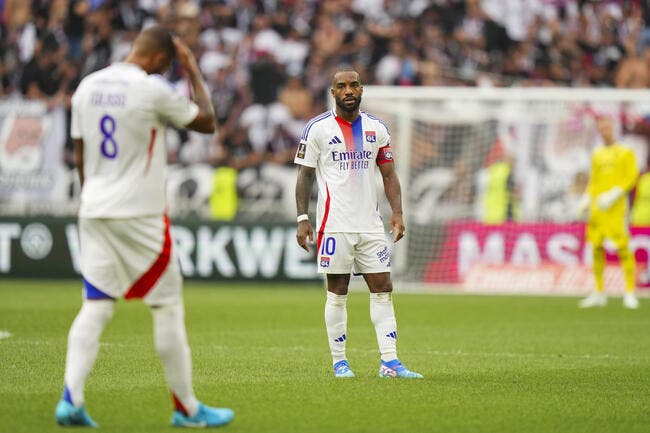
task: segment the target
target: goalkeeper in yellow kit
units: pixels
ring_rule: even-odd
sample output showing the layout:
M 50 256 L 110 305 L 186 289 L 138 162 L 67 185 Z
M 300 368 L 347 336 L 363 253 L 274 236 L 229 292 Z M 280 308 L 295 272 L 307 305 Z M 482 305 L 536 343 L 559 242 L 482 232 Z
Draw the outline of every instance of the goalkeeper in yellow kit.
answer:
M 635 296 L 635 258 L 629 247 L 630 236 L 627 219 L 628 213 L 627 193 L 635 186 L 639 173 L 635 156 L 632 150 L 616 142 L 611 119 L 600 115 L 597 119 L 597 128 L 605 144 L 593 151 L 590 176 L 586 191 L 579 204 L 579 212 L 583 215 L 589 211 L 586 229 L 586 238 L 593 246 L 593 270 L 596 284 L 595 291 L 579 303 L 581 309 L 606 305 L 607 299 L 604 290 L 603 278 L 605 263 L 604 239 L 608 239 L 616 246 L 618 255 L 625 277 L 626 291 L 622 301 L 625 308 L 637 309 L 640 303 Z

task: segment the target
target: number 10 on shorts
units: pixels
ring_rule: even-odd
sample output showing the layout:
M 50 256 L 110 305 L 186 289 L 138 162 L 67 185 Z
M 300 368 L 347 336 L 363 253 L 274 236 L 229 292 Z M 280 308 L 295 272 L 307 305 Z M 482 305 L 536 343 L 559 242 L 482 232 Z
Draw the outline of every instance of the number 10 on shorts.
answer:
M 333 237 L 327 237 L 323 242 L 321 246 L 320 254 L 323 255 L 333 255 L 335 251 L 336 245 L 336 239 Z

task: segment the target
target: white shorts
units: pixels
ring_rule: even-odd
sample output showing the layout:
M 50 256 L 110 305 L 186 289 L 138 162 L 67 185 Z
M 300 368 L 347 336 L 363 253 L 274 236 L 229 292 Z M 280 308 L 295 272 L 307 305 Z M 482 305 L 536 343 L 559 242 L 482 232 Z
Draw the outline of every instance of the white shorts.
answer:
M 114 298 L 141 299 L 148 305 L 173 305 L 181 302 L 182 276 L 171 238 L 169 219 L 165 216 L 113 219 L 79 218 L 79 227 L 81 267 L 86 299 Z
M 391 263 L 390 254 L 386 237 L 384 233 L 326 233 L 319 236 L 317 260 L 319 273 L 334 274 L 347 274 L 352 271 L 361 274 L 390 272 Z

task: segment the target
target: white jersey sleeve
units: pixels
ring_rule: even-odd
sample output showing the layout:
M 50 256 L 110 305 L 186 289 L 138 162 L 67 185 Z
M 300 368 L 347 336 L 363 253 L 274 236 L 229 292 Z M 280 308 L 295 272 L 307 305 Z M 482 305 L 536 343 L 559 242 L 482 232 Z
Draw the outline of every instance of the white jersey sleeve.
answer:
M 303 130 L 294 161 L 297 164 L 303 165 L 314 168 L 317 166 L 320 154 L 320 150 L 318 136 L 319 127 L 315 125 L 333 116 L 332 112 L 328 111 L 312 119 L 308 122 Z
M 182 128 L 193 121 L 196 117 L 199 111 L 198 106 L 187 98 L 178 92 L 162 77 L 158 75 L 152 75 L 150 80 L 156 96 L 155 103 L 156 108 L 160 115 L 162 123 L 170 123 L 176 127 Z
M 378 134 L 377 143 L 379 148 L 384 148 L 382 147 L 390 146 L 391 142 L 390 135 L 388 128 L 385 123 L 377 118 L 374 118 L 374 116 L 368 115 L 368 117 L 375 120 L 379 123 L 377 129 Z

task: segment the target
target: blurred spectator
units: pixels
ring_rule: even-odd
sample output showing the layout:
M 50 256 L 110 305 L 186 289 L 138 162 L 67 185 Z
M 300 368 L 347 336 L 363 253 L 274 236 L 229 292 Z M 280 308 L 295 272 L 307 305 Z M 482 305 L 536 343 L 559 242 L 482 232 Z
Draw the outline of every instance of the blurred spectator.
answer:
M 82 52 L 82 43 L 86 27 L 86 18 L 90 11 L 90 2 L 86 0 L 71 0 L 68 5 L 67 20 L 65 27 L 65 34 L 66 34 L 69 46 L 69 53 L 71 60 L 77 61 L 81 58 Z
M 300 131 L 306 122 L 317 114 L 312 111 L 313 102 L 313 96 L 304 84 L 302 76 L 296 75 L 290 75 L 284 86 L 279 93 L 278 100 L 287 107 L 293 118 L 301 124 L 296 129 Z M 299 135 L 299 132 L 293 135 Z
M 83 56 L 84 60 L 82 70 L 82 75 L 84 76 L 103 68 L 109 65 L 112 57 L 113 31 L 110 20 L 111 10 L 107 7 L 103 7 L 90 13 L 88 20 L 88 31 L 85 33 L 82 45 Z
M 141 8 L 138 0 L 122 0 L 117 2 L 116 8 L 112 17 L 112 27 L 121 31 L 132 31 L 137 33 L 144 25 L 147 15 L 145 11 Z
M 20 90 L 28 99 L 40 99 L 52 104 L 63 103 L 62 97 L 63 69 L 64 66 L 61 49 L 53 34 L 47 34 L 44 38 L 37 43 L 34 57 L 24 67 L 20 83 Z
M 255 59 L 250 66 L 250 86 L 252 93 L 252 105 L 248 106 L 242 113 L 240 121 L 242 126 L 248 128 L 249 139 L 257 152 L 266 152 L 275 136 L 279 127 L 291 121 L 291 116 L 286 106 L 278 101 L 279 88 L 283 85 L 285 77 L 282 69 L 271 52 L 263 51 L 254 52 Z
M 377 65 L 375 74 L 378 84 L 389 85 L 412 85 L 417 84 L 418 79 L 417 72 L 417 61 L 407 52 L 404 41 L 397 39 L 390 42 L 388 54 L 381 58 Z
M 309 51 L 309 43 L 300 35 L 296 29 L 289 28 L 281 47 L 278 51 L 278 62 L 283 65 L 287 73 L 293 75 L 300 75 L 303 73 L 304 63 Z
M 645 48 L 642 54 L 638 53 L 636 45 L 633 40 L 628 40 L 626 46 L 627 57 L 622 60 L 619 64 L 615 79 L 615 86 L 621 88 L 632 88 L 645 89 L 650 86 L 650 48 Z
M 330 79 L 331 75 L 330 72 L 331 66 L 320 52 L 316 51 L 311 51 L 305 70 L 305 76 L 309 78 L 306 84 L 308 88 L 314 97 L 314 102 L 319 108 L 314 110 L 315 112 L 319 112 L 325 111 L 326 101 L 331 84 Z
M 219 137 L 223 140 L 228 139 L 237 126 L 243 109 L 250 103 L 250 94 L 242 77 L 234 72 L 231 67 L 221 67 L 215 72 L 207 77 L 209 85 L 211 85 L 211 95 L 217 121 L 217 125 Z
M 254 150 L 248 138 L 248 133 L 244 128 L 238 127 L 223 141 L 220 154 L 216 159 L 216 165 L 226 165 L 240 171 L 250 168 L 255 168 L 259 166 L 263 159 L 263 154 Z
M 345 38 L 345 35 L 341 29 L 335 23 L 331 16 L 327 15 L 321 15 L 316 18 L 316 26 L 312 38 L 312 49 L 317 51 L 322 54 L 325 58 L 330 58 L 340 52 Z

